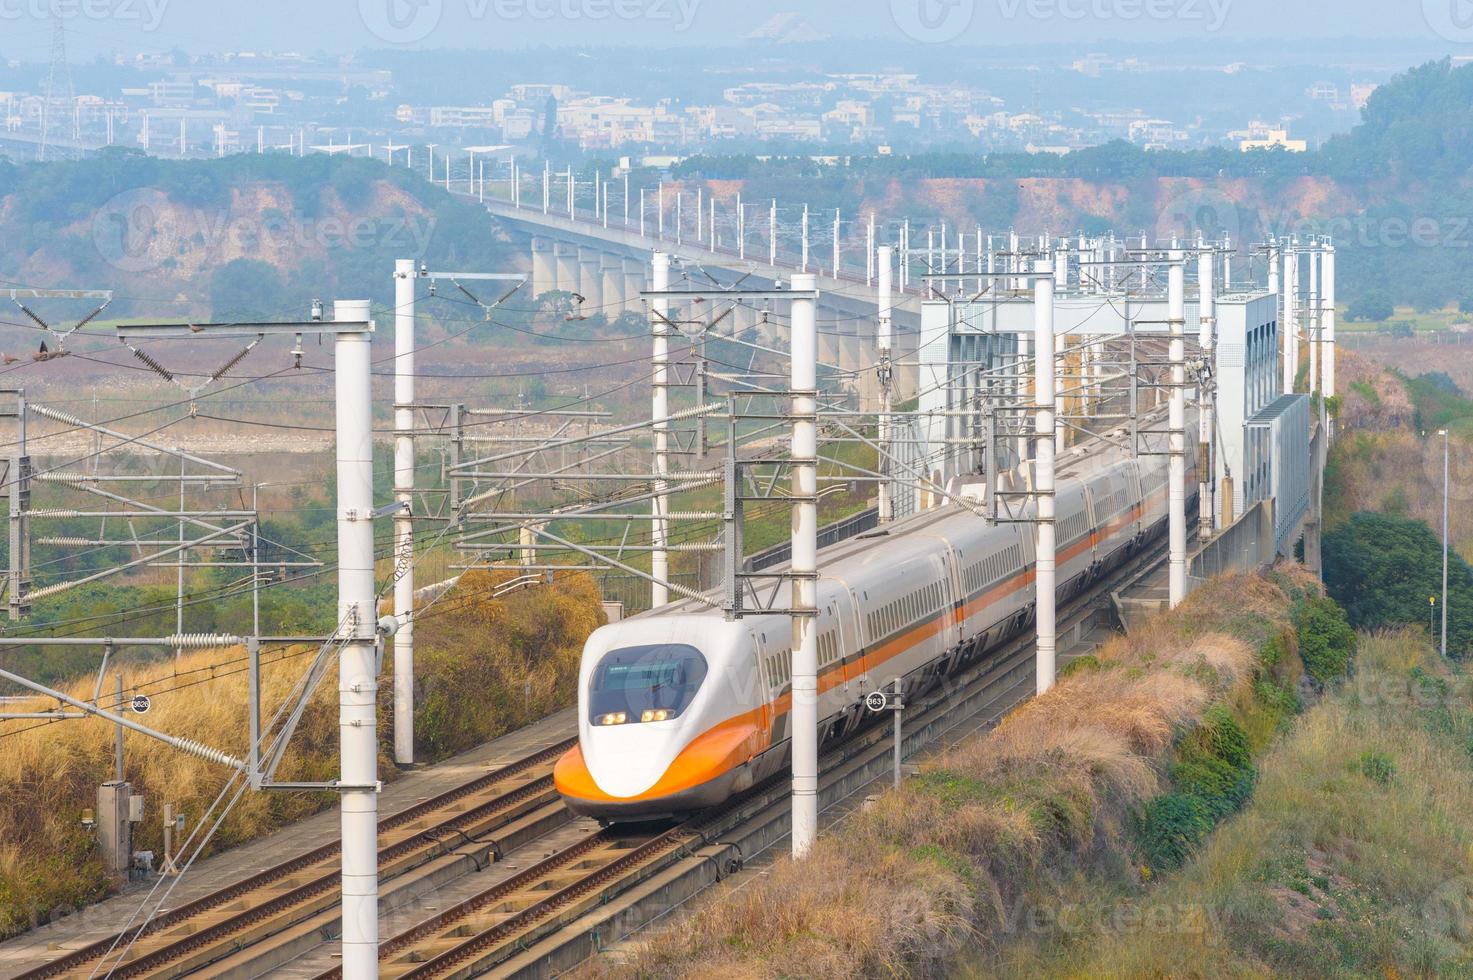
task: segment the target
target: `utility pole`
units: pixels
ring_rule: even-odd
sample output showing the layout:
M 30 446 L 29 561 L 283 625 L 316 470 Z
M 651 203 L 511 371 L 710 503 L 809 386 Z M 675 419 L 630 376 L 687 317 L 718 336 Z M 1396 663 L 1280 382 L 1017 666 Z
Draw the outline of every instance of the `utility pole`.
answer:
M 841 252 L 841 236 L 842 232 L 841 211 L 836 208 L 834 217 L 833 232 L 833 275 L 835 279 L 839 278 L 842 259 Z
M 800 271 L 806 272 L 809 263 L 810 251 L 810 243 L 809 232 L 810 228 L 809 217 L 809 209 L 807 203 L 803 207 L 801 223 L 801 252 Z
M 1327 240 L 1322 257 L 1322 278 L 1321 285 L 1323 296 L 1322 305 L 1323 309 L 1322 340 L 1324 347 L 1322 354 L 1322 389 L 1325 399 L 1336 395 L 1336 293 L 1335 262 L 1336 248 Z
M 806 294 L 791 301 L 792 493 L 794 504 L 791 547 L 792 605 L 792 853 L 797 860 L 807 857 L 816 839 L 818 812 L 818 666 L 816 634 L 818 572 L 817 563 L 817 380 L 816 275 L 801 272 L 791 279 L 794 292 Z
M 374 556 L 373 456 L 370 301 L 336 301 L 332 321 L 323 322 L 320 304 L 315 303 L 312 320 L 292 323 L 198 324 L 122 324 L 117 329 L 119 340 L 188 337 L 198 334 L 241 337 L 333 333 L 336 434 L 338 585 L 337 625 L 327 642 L 337 645 L 340 778 L 328 784 L 275 783 L 258 771 L 254 740 L 249 764 L 190 740 L 161 735 L 119 714 L 114 716 L 58 692 L 37 690 L 180 749 L 249 772 L 253 785 L 285 789 L 313 788 L 335 791 L 340 795 L 342 964 L 344 980 L 372 980 L 378 976 L 377 751 L 378 634 L 393 632 L 393 617 L 377 622 Z M 223 640 L 240 643 L 239 637 L 166 637 L 166 641 L 111 639 L 112 645 L 182 645 L 194 648 L 215 647 Z M 231 533 L 245 530 L 243 525 L 226 529 Z M 41 686 L 18 679 L 34 691 Z M 248 650 L 258 641 L 247 637 Z
M 1212 246 L 1204 246 L 1198 251 L 1199 307 L 1199 342 L 1203 366 L 1199 374 L 1199 536 L 1205 543 L 1213 534 L 1215 508 L 1213 504 L 1214 473 L 1215 387 L 1216 378 L 1215 365 L 1215 266 Z
M 738 256 L 741 261 L 746 261 L 746 230 L 745 207 L 742 201 L 741 192 L 737 191 L 736 199 L 737 231 L 738 249 Z
M 1297 240 L 1290 240 L 1285 253 L 1284 299 L 1285 325 L 1284 378 L 1283 389 L 1285 394 L 1292 394 L 1296 388 L 1299 351 L 1299 284 L 1300 280 L 1298 246 Z
M 777 263 L 778 251 L 778 219 L 777 202 L 774 198 L 771 203 L 769 214 L 769 265 L 775 267 Z
M 1035 392 L 1035 462 L 1034 489 L 1036 496 L 1036 621 L 1037 625 L 1036 692 L 1042 696 L 1054 687 L 1057 675 L 1056 565 L 1055 428 L 1054 290 L 1052 262 L 1047 258 L 1034 260 Z
M 394 755 L 396 764 L 406 766 L 414 764 L 414 587 L 414 536 L 412 507 L 415 482 L 415 450 L 413 408 L 415 397 L 415 332 L 416 262 L 411 259 L 400 259 L 395 268 L 394 483 L 395 502 L 400 506 L 394 516 L 394 612 L 399 624 L 393 639 L 394 661 Z
M 1449 546 L 1450 453 L 1449 430 L 1444 428 L 1441 432 L 1443 439 L 1444 473 L 1442 563 L 1442 597 L 1441 654 L 1444 659 L 1448 654 L 1448 598 Z
M 378 976 L 377 759 L 376 709 L 377 686 L 377 636 L 373 525 L 373 446 L 371 389 L 371 333 L 361 327 L 370 320 L 370 303 L 366 300 L 335 302 L 334 321 L 356 325 L 359 330 L 335 333 L 335 392 L 337 423 L 337 456 L 339 583 L 338 634 L 342 644 L 339 654 L 342 938 L 342 964 L 345 980 L 370 980 Z
M 1185 486 L 1185 266 L 1183 253 L 1175 248 L 1169 252 L 1168 290 L 1169 359 L 1171 375 L 1168 418 L 1169 440 L 1169 606 L 1174 609 L 1185 600 L 1187 592 L 1187 538 L 1185 508 L 1186 491 Z
M 876 268 L 875 263 L 876 259 L 875 242 L 876 223 L 875 213 L 871 210 L 867 227 L 866 246 L 867 266 L 866 285 L 871 285 L 875 282 Z
M 659 608 L 669 602 L 669 577 L 667 548 L 669 503 L 668 464 L 669 412 L 668 408 L 669 328 L 669 300 L 663 296 L 651 299 L 653 346 L 652 413 L 654 450 L 655 494 L 652 500 L 653 517 L 651 539 L 652 608 Z M 671 255 L 656 250 L 652 260 L 652 290 L 656 292 L 669 291 Z
M 1307 390 L 1312 395 L 1319 392 L 1319 352 L 1321 313 L 1320 288 L 1320 269 L 1321 247 L 1317 240 L 1311 239 L 1306 254 L 1309 264 L 1308 321 L 1307 329 L 1309 341 L 1309 372 Z
M 891 444 L 893 381 L 892 352 L 893 257 L 891 246 L 883 246 L 878 249 L 877 257 L 871 259 L 878 276 L 877 312 L 878 316 L 877 341 L 876 345 L 879 359 L 878 378 L 881 394 L 881 408 L 877 431 L 880 454 L 878 470 L 882 478 L 878 485 L 878 520 L 880 524 L 888 524 L 893 520 Z

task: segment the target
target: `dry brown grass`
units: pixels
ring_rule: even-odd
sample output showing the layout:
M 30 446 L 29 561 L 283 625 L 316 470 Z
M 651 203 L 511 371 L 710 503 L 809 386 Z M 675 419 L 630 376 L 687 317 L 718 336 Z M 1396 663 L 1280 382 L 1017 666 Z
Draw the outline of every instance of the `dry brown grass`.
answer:
M 473 573 L 429 612 L 416 635 L 422 710 L 417 730 L 427 758 L 443 757 L 534 721 L 568 702 L 576 680 L 579 648 L 600 617 L 596 588 L 585 575 L 569 575 L 550 585 L 491 601 L 490 590 L 506 573 Z M 58 907 L 77 907 L 99 898 L 109 889 L 91 839 L 78 825 L 82 810 L 95 806 L 97 784 L 113 776 L 114 726 L 89 719 L 43 725 L 22 721 L 0 723 L 0 937 L 47 920 Z M 190 654 L 178 664 L 124 665 L 129 689 L 150 693 L 154 704 L 143 720 L 155 730 L 189 737 L 244 758 L 247 750 L 247 682 L 241 649 Z M 170 802 L 194 824 L 227 779 L 226 769 L 131 732 L 125 739 L 126 776 L 146 798 L 146 821 L 139 829 L 136 848 L 161 851 L 161 806 Z M 330 679 L 315 695 L 278 773 L 287 780 L 325 780 L 336 774 L 336 687 Z M 252 839 L 333 803 L 328 794 L 247 793 L 233 810 L 215 838 L 215 850 Z M 316 648 L 268 652 L 262 681 L 267 717 L 300 678 Z M 68 693 L 90 699 L 92 684 L 78 684 Z M 386 754 L 379 769 L 389 779 L 395 771 Z M 386 675 L 381 686 L 386 707 L 392 683 Z
M 809 860 L 799 865 L 781 858 L 767 875 L 716 891 L 678 925 L 641 942 L 624 961 L 601 960 L 584 967 L 584 977 L 763 977 L 941 976 L 953 970 L 957 953 L 970 942 L 995 949 L 1014 922 L 1011 911 L 1059 875 L 1099 869 L 1134 878 L 1127 827 L 1132 813 L 1163 790 L 1162 767 L 1176 739 L 1196 724 L 1210 705 L 1250 698 L 1260 651 L 1269 640 L 1291 636 L 1289 598 L 1281 587 L 1258 577 L 1235 577 L 1207 584 L 1182 608 L 1131 636 L 1112 639 L 1098 652 L 1099 670 L 1071 673 L 1050 694 L 1019 707 L 988 735 L 970 740 L 923 766 L 921 775 L 821 839 Z
M 1459 666 L 1443 662 L 1418 632 L 1362 637 L 1355 676 L 1298 719 L 1293 732 L 1263 757 L 1254 801 L 1210 839 L 1196 859 L 1136 906 L 1169 910 L 1166 929 L 1151 929 L 1138 918 L 1066 942 L 1020 942 L 1001 963 L 979 964 L 965 976 L 1070 977 L 1465 977 L 1473 975 L 1473 934 L 1467 926 L 1473 879 L 1473 766 L 1469 754 L 1468 677 Z M 1369 755 L 1385 759 L 1384 778 L 1372 778 L 1364 762 Z M 1103 903 L 1134 901 L 1118 891 Z

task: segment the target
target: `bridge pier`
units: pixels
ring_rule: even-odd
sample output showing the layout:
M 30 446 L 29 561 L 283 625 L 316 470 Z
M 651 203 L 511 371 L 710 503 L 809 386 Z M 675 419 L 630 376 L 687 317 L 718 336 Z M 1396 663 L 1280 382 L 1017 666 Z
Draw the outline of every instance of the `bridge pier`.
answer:
M 835 321 L 833 326 L 838 344 L 838 357 L 837 366 L 843 371 L 853 376 L 865 365 L 862 350 L 863 341 L 858 331 L 858 323 L 841 317 Z
M 545 238 L 533 237 L 531 241 L 532 273 L 532 289 L 534 299 L 557 289 L 557 273 L 554 252 L 554 243 Z
M 579 265 L 576 247 L 560 242 L 553 242 L 553 263 L 555 270 L 556 289 L 563 292 L 579 292 Z
M 604 313 L 611 322 L 622 315 L 629 307 L 630 298 L 626 290 L 626 281 L 624 261 L 612 253 L 602 252 L 600 258 L 601 294 Z
M 822 366 L 838 369 L 841 365 L 843 340 L 846 339 L 841 336 L 841 328 L 838 322 L 827 320 L 820 320 L 819 327 L 819 361 Z
M 780 310 L 774 310 L 772 315 L 768 317 L 768 322 L 760 332 L 762 342 L 775 349 L 785 352 L 790 350 L 791 339 L 790 318 L 789 309 L 784 308 Z M 785 308 L 790 304 L 783 304 Z
M 578 279 L 578 293 L 586 298 L 583 307 L 584 316 L 602 312 L 608 314 L 607 301 L 603 295 L 602 250 L 588 247 L 579 247 L 577 251 Z
M 622 262 L 625 285 L 624 289 L 626 301 L 630 308 L 641 315 L 645 315 L 645 308 L 641 300 L 640 293 L 647 289 L 647 273 L 648 263 L 644 260 L 624 258 Z

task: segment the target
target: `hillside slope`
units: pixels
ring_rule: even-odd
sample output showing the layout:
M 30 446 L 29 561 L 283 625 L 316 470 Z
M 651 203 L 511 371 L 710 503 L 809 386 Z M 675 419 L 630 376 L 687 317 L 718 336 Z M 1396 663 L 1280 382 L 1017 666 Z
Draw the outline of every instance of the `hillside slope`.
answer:
M 389 273 L 396 258 L 413 258 L 443 268 L 513 268 L 517 259 L 483 211 L 412 174 L 371 160 L 324 156 L 241 155 L 210 161 L 166 161 L 114 148 L 82 161 L 14 165 L 0 160 L 0 280 L 12 284 L 78 288 L 112 288 L 119 294 L 108 314 L 236 319 L 302 313 L 313 298 L 364 297 L 387 303 L 393 295 Z

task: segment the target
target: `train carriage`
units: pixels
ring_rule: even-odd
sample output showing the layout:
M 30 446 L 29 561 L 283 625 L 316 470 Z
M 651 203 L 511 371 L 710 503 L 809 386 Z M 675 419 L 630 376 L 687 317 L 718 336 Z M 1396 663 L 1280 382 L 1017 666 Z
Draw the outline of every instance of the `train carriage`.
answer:
M 792 628 L 786 616 L 758 615 L 731 622 L 718 609 L 687 599 L 595 631 L 586 646 L 579 682 L 579 744 L 559 761 L 554 774 L 557 788 L 572 810 L 612 822 L 667 817 L 714 805 L 787 767 L 790 750 L 792 694 Z M 820 738 L 828 742 L 842 737 L 866 719 L 863 696 L 901 677 L 907 694 L 915 694 L 963 665 L 975 662 L 1032 624 L 1035 600 L 1034 543 L 1026 524 L 988 524 L 966 507 L 954 503 L 897 522 L 880 531 L 821 550 L 817 630 Z M 1143 543 L 1166 528 L 1167 457 L 1113 453 L 1095 466 L 1098 457 L 1063 459 L 1056 491 L 1059 598 L 1066 601 L 1138 551 Z M 1196 487 L 1189 456 L 1188 492 Z

